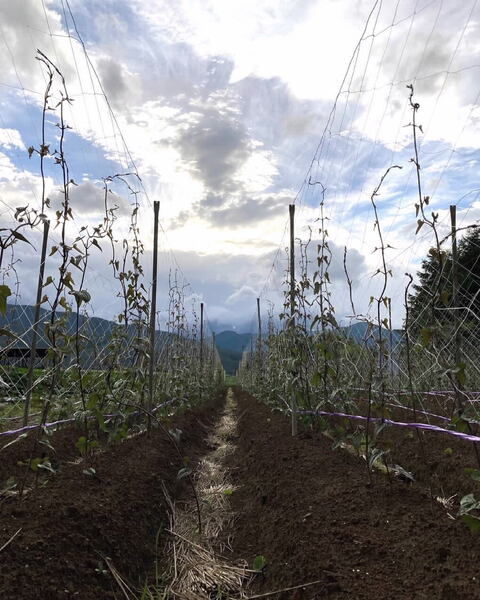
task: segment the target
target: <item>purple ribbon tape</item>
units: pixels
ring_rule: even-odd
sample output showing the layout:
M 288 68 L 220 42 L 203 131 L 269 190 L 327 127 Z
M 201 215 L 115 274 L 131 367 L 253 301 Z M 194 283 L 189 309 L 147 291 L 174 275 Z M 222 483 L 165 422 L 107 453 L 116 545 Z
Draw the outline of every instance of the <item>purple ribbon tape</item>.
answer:
M 408 422 L 408 423 L 391 420 L 387 418 L 383 419 L 379 417 L 367 417 L 359 415 L 355 415 L 338 412 L 327 412 L 318 410 L 316 411 L 297 410 L 295 414 L 308 414 L 318 416 L 330 416 L 339 417 L 356 420 L 375 422 L 383 422 L 390 425 L 415 429 L 420 429 L 448 434 L 471 442 L 480 442 L 480 436 L 473 435 L 443 428 L 435 425 L 420 423 Z

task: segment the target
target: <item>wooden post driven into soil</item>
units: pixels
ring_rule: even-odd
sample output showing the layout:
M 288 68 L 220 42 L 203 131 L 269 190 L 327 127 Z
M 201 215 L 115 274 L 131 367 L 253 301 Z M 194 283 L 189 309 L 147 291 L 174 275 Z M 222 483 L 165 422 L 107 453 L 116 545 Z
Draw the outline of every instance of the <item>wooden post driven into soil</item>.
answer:
M 148 408 L 150 412 L 154 405 L 154 376 L 155 354 L 155 338 L 156 316 L 157 282 L 158 256 L 158 236 L 159 214 L 159 201 L 154 201 L 154 230 L 153 253 L 152 278 L 152 291 L 150 311 L 150 351 L 149 374 L 149 404 Z
M 260 366 L 262 362 L 262 338 L 261 319 L 260 302 L 260 298 L 257 298 L 257 307 L 258 329 L 258 349 L 260 361 Z
M 290 316 L 289 327 L 293 329 L 295 328 L 295 258 L 294 235 L 294 228 L 295 204 L 289 205 L 290 227 L 290 305 Z M 298 431 L 298 427 L 296 409 L 296 401 L 294 392 L 292 388 L 291 397 L 291 409 L 292 413 L 291 422 L 291 430 L 292 436 L 296 436 Z
M 212 366 L 213 376 L 215 376 L 216 368 L 215 370 L 216 362 L 216 336 L 215 332 L 212 332 Z
M 200 307 L 200 370 L 202 374 L 203 372 L 203 365 L 204 343 L 204 304 L 205 303 L 201 302 Z
M 458 260 L 456 222 L 456 206 L 451 204 L 450 208 L 452 248 L 452 305 L 454 309 L 457 308 L 458 302 Z M 457 368 L 461 361 L 461 338 L 459 328 L 459 324 L 462 320 L 457 317 L 458 313 L 455 309 L 453 312 L 452 319 L 455 331 L 454 338 L 454 361 Z M 462 409 L 462 403 L 460 395 L 457 390 L 456 394 L 457 398 L 457 409 L 460 413 Z M 460 388 L 461 386 L 457 377 L 456 385 Z
M 261 320 L 260 303 L 260 298 L 257 298 L 257 307 L 258 327 L 258 331 L 259 347 L 261 350 L 262 338 Z
M 31 343 L 29 366 L 27 378 L 27 386 L 23 420 L 23 426 L 27 426 L 28 422 L 30 405 L 32 393 L 33 378 L 35 363 L 38 334 L 38 324 L 40 317 L 40 311 L 46 258 L 46 254 L 50 221 L 45 219 L 44 223 L 42 246 L 39 273 L 37 285 L 37 292 Z
M 262 352 L 262 338 L 261 321 L 260 302 L 260 298 L 257 298 L 257 311 L 258 327 L 258 331 L 257 350 L 256 361 L 253 361 L 253 356 L 251 361 L 256 363 L 258 370 L 258 377 L 261 382 L 262 380 L 263 357 Z

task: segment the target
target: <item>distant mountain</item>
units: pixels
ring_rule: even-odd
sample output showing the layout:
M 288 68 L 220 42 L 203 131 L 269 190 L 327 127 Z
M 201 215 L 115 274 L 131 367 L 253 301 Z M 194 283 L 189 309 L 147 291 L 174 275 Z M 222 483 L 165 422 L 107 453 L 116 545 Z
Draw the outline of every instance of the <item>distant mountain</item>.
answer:
M 375 344 L 375 339 L 378 339 L 380 328 L 377 326 L 370 327 L 369 323 L 363 322 L 357 322 L 345 327 L 340 328 L 346 336 L 348 338 L 359 344 L 367 343 L 365 344 L 368 346 Z M 382 337 L 388 346 L 390 339 L 390 333 L 391 335 L 393 349 L 394 348 L 403 341 L 404 330 L 394 329 L 391 331 L 382 327 Z
M 30 305 L 8 305 L 6 315 L 0 315 L 0 328 L 4 328 L 11 331 L 24 341 L 17 340 L 13 346 L 24 347 L 30 346 L 32 339 L 32 326 L 34 322 L 35 312 L 35 307 Z M 86 328 L 89 333 L 94 333 L 97 341 L 110 337 L 116 324 L 113 322 L 102 318 L 94 317 L 85 318 L 82 314 L 79 320 L 80 331 L 86 335 Z M 50 320 L 51 316 L 51 311 L 41 308 L 38 329 L 38 338 L 37 347 L 49 347 L 48 339 L 46 334 L 44 324 Z M 76 313 L 67 313 L 67 332 L 70 334 L 74 333 L 76 326 Z M 65 314 L 63 310 L 57 311 L 58 318 Z M 10 342 L 8 346 L 12 346 Z
M 81 350 L 82 360 L 95 368 L 101 368 L 108 357 L 107 347 L 111 342 L 113 334 L 118 330 L 124 330 L 124 326 L 109 320 L 97 317 L 79 316 L 79 332 L 82 337 Z M 0 350 L 6 349 L 8 353 L 20 352 L 30 349 L 33 337 L 33 326 L 35 314 L 35 307 L 30 305 L 8 305 L 6 315 L 0 315 L 0 329 L 7 330 L 15 334 L 15 338 L 0 333 Z M 49 322 L 51 317 L 51 311 L 41 308 L 38 326 L 37 352 L 42 350 L 46 351 L 51 346 L 46 331 L 45 324 Z M 74 334 L 76 329 L 76 313 L 59 310 L 56 318 L 66 316 L 66 333 L 70 336 Z M 159 351 L 163 346 L 169 334 L 163 331 L 156 331 L 156 350 Z M 127 333 L 126 348 L 138 334 L 137 327 L 133 324 L 128 326 Z
M 216 335 L 216 345 L 224 368 L 227 374 L 234 375 L 238 368 L 244 350 L 250 346 L 252 334 L 239 334 L 231 330 L 227 331 L 224 331 Z
M 216 335 L 216 346 L 224 349 L 236 351 L 241 353 L 250 345 L 250 341 L 253 335 L 249 333 L 239 334 L 234 331 L 223 331 Z
M 216 345 L 226 373 L 234 375 L 235 374 L 243 354 L 243 351 L 250 348 L 251 340 L 255 341 L 256 336 L 252 334 L 240 334 L 230 331 L 224 331 L 216 335 Z M 339 329 L 348 338 L 359 344 L 369 347 L 375 346 L 375 340 L 378 339 L 380 328 L 377 326 L 370 327 L 368 323 L 361 321 Z M 403 340 L 404 331 L 397 329 L 390 331 L 382 327 L 382 338 L 385 342 L 385 346 L 389 348 L 390 338 L 392 343 L 392 349 L 395 350 Z
M 225 371 L 228 375 L 235 375 L 242 357 L 242 353 L 231 350 L 228 350 L 223 348 L 217 347 L 217 350 L 223 367 Z

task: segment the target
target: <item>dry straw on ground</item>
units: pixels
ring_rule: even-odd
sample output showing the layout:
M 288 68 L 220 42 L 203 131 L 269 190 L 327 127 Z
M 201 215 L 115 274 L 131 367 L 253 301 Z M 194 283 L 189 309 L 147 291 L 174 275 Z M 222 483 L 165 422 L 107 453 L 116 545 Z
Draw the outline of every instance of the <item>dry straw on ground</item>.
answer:
M 232 530 L 234 518 L 230 505 L 229 497 L 235 490 L 228 480 L 228 475 L 225 465 L 225 459 L 234 449 L 233 441 L 236 435 L 235 401 L 232 390 L 228 391 L 224 412 L 217 425 L 209 436 L 208 441 L 213 450 L 200 462 L 196 476 L 196 487 L 201 506 L 202 516 L 202 534 L 199 533 L 195 502 L 194 500 L 181 507 L 174 504 L 165 490 L 167 501 L 170 507 L 170 529 L 171 539 L 167 553 L 174 558 L 167 579 L 171 581 L 166 591 L 166 597 L 172 597 L 184 600 L 211 600 L 216 598 L 245 599 L 243 588 L 249 573 L 244 564 L 232 564 L 221 556 L 229 542 L 220 542 L 220 533 Z M 228 540 L 228 536 L 221 537 Z

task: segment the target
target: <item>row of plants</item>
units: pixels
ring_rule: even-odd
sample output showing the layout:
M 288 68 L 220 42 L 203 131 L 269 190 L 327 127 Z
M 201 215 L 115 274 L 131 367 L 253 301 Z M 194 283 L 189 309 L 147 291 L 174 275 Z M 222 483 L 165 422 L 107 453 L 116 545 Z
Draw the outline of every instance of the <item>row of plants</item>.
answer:
M 177 270 L 171 270 L 168 285 L 168 307 L 162 307 L 167 316 L 161 330 L 158 309 L 152 306 L 152 288 L 146 276 L 143 222 L 141 218 L 141 182 L 135 171 L 105 176 L 96 187 L 103 199 L 95 215 L 82 216 L 82 207 L 72 201 L 72 191 L 77 185 L 69 164 L 68 140 L 71 128 L 66 118 L 73 105 L 63 74 L 46 55 L 39 51 L 37 57 L 45 73 L 47 81 L 43 100 L 40 145 L 27 148 L 30 160 L 37 160 L 41 183 L 39 205 L 15 207 L 9 227 L 0 229 L 0 342 L 0 400 L 8 401 L 8 410 L 0 414 L 0 431 L 22 425 L 15 417 L 23 416 L 23 425 L 38 424 L 27 470 L 52 469 L 48 459 L 37 459 L 50 444 L 48 423 L 60 419 L 74 419 L 82 431 L 76 444 L 82 455 L 89 456 L 103 436 L 116 442 L 141 422 L 151 426 L 178 406 L 198 402 L 212 395 L 223 383 L 223 369 L 211 336 L 206 335 L 206 326 L 197 314 L 197 306 Z M 96 297 L 94 282 L 101 260 L 110 271 L 111 304 L 119 308 L 110 321 L 91 317 L 92 308 L 102 300 Z M 37 300 L 35 307 L 23 307 L 17 300 L 22 294 L 33 295 L 36 282 L 19 283 L 19 262 L 29 254 L 39 258 Z M 27 365 L 20 366 L 14 356 L 26 356 Z M 42 237 L 42 253 L 37 252 L 40 233 Z M 125 217 L 125 206 L 129 206 L 130 216 Z M 52 178 L 58 185 L 49 189 Z M 39 359 L 39 346 L 45 351 Z M 24 439 L 22 433 L 12 441 Z
M 320 181 L 308 182 L 319 190 L 319 228 L 315 238 L 316 251 L 315 266 L 311 271 L 308 250 L 312 236 L 296 245 L 298 275 L 292 283 L 291 269 L 287 273 L 284 309 L 277 320 L 270 317 L 267 332 L 257 342 L 255 350 L 245 352 L 239 370 L 240 383 L 258 398 L 274 407 L 292 414 L 292 419 L 304 421 L 307 426 L 319 428 L 332 437 L 335 446 L 342 445 L 352 448 L 365 459 L 369 480 L 374 464 L 382 464 L 388 473 L 413 479 L 413 475 L 395 463 L 395 448 L 388 448 L 380 439 L 392 415 L 398 415 L 396 406 L 408 409 L 404 418 L 413 422 L 440 423 L 434 416 L 441 406 L 441 427 L 472 435 L 477 433 L 479 418 L 475 395 L 480 383 L 477 360 L 480 283 L 479 232 L 475 225 L 468 227 L 457 246 L 457 228 L 442 238 L 439 233 L 438 212 L 429 211 L 430 198 L 423 192 L 418 142 L 421 126 L 416 123 L 419 105 L 414 99 L 413 87 L 409 86 L 414 171 L 416 175 L 418 197 L 415 203 L 416 232 L 430 230 L 433 243 L 415 283 L 412 274 L 407 274 L 403 298 L 389 297 L 389 285 L 394 273 L 387 257 L 392 247 L 386 241 L 379 214 L 378 204 L 382 186 L 401 165 L 390 166 L 384 173 L 370 197 L 377 242 L 374 251 L 379 258 L 374 278 L 378 279 L 377 292 L 370 299 L 370 310 L 360 315 L 356 309 L 347 247 L 344 254 L 344 280 L 340 285 L 348 291 L 351 308 L 350 324 L 342 327 L 338 322 L 332 298 L 334 289 L 329 273 L 332 259 L 325 211 L 326 191 Z M 394 302 L 402 302 L 405 316 L 402 328 L 395 330 L 392 325 L 392 306 Z M 421 457 L 425 457 L 426 435 L 419 429 L 414 430 Z M 468 509 L 470 524 L 478 506 L 471 501 Z M 480 468 L 476 443 L 472 443 L 472 456 Z M 360 416 L 364 419 L 340 418 L 339 413 Z M 462 501 L 461 510 L 464 515 L 466 503 Z M 445 447 L 450 444 L 446 435 Z

